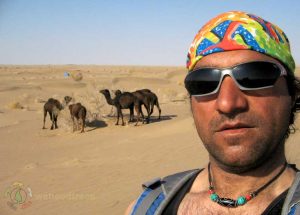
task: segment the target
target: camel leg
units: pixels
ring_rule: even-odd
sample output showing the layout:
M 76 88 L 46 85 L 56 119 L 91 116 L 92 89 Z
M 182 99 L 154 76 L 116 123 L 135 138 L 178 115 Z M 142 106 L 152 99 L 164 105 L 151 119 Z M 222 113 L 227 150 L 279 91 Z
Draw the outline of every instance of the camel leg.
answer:
M 115 125 L 118 125 L 119 124 L 120 112 L 119 108 L 117 108 L 117 121 Z
M 122 121 L 122 126 L 126 125 L 125 124 L 123 119 L 123 115 L 121 109 L 118 109 L 118 117 L 116 125 L 118 125 L 120 116 Z
M 137 104 L 134 106 L 134 107 L 136 111 L 137 115 L 137 118 L 135 126 L 137 126 L 139 121 L 140 121 L 140 113 L 142 113 L 141 110 L 141 105 Z
M 142 117 L 142 122 L 144 125 L 145 121 L 146 120 L 147 120 L 145 117 L 145 116 L 142 110 L 142 106 L 140 109 Z M 145 107 L 147 112 L 148 112 L 147 109 L 147 108 L 144 104 L 144 108 Z
M 144 107 L 146 107 L 147 115 L 148 115 L 146 120 L 148 125 L 150 122 L 150 104 L 146 106 Z
M 83 118 L 81 118 L 82 127 L 81 128 L 81 133 L 85 132 L 84 131 L 85 125 L 85 119 Z
M 85 108 L 81 108 L 81 110 L 80 110 L 78 115 L 79 117 L 79 119 L 81 123 L 81 133 L 85 132 L 84 131 L 85 125 L 86 111 L 86 109 Z
M 154 103 L 155 103 L 154 101 L 151 101 L 149 106 L 151 106 L 150 115 L 152 115 L 154 109 Z M 149 108 L 150 108 L 150 107 Z
M 85 108 L 82 116 L 81 118 L 82 120 L 82 128 L 81 133 L 86 131 L 84 130 L 85 128 L 85 124 L 86 114 L 86 110 Z
M 51 128 L 52 131 L 54 128 L 54 114 L 52 113 L 50 113 L 50 118 L 52 123 Z
M 55 114 L 54 116 L 55 128 L 56 130 L 58 128 L 57 121 L 58 115 Z
M 120 108 L 120 114 L 122 121 L 122 126 L 126 125 L 125 124 L 123 118 L 122 110 Z
M 142 117 L 142 122 L 144 125 L 145 117 L 143 113 L 142 108 L 140 108 L 140 112 Z
M 55 129 L 58 129 L 57 122 L 57 116 L 55 116 L 55 121 L 54 119 L 55 125 Z
M 160 108 L 158 100 L 156 102 L 157 109 L 159 110 L 159 115 L 158 119 L 162 118 L 161 117 L 161 108 Z
M 76 130 L 79 130 L 80 128 L 80 122 L 79 118 L 76 118 Z
M 134 120 L 134 107 L 131 107 L 130 110 L 130 115 L 128 123 L 129 122 L 133 122 Z
M 41 129 L 45 129 L 45 125 L 47 113 L 47 112 L 44 108 L 44 115 L 43 124 L 43 128 Z
M 75 130 L 75 123 L 74 116 L 71 116 L 73 124 L 73 133 Z
M 80 118 L 79 118 L 77 119 L 78 125 L 77 130 L 81 130 L 81 125 L 82 127 L 81 120 Z

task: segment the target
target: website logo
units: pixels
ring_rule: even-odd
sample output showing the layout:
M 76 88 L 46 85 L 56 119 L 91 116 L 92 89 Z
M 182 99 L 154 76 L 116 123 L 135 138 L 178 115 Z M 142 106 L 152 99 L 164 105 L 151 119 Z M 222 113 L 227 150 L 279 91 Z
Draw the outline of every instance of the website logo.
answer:
M 7 204 L 11 209 L 16 210 L 19 208 L 21 209 L 25 209 L 29 207 L 32 203 L 30 200 L 32 197 L 32 191 L 30 187 L 26 186 L 24 186 L 24 184 L 20 182 L 15 182 L 12 184 L 6 189 L 4 194 L 8 201 L 7 200 Z

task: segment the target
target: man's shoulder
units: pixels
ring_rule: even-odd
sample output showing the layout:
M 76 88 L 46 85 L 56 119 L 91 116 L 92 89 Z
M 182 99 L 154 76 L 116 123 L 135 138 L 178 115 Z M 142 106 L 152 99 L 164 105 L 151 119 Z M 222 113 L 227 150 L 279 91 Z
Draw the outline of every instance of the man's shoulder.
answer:
M 180 189 L 181 186 L 188 180 L 199 173 L 202 169 L 192 169 L 194 170 L 189 170 L 181 172 L 179 172 L 166 176 L 162 178 L 155 178 L 142 184 L 143 189 L 147 188 L 154 189 L 158 187 L 159 186 L 163 186 L 165 195 L 171 194 L 169 193 L 174 191 Z
M 155 178 L 142 184 L 144 190 L 137 200 L 136 200 L 135 204 L 132 208 L 132 212 L 131 214 L 160 214 L 159 211 L 162 211 L 170 201 L 182 188 L 186 183 L 188 181 L 197 175 L 203 169 L 194 169 L 169 175 L 162 178 Z M 151 213 L 148 211 L 152 211 Z

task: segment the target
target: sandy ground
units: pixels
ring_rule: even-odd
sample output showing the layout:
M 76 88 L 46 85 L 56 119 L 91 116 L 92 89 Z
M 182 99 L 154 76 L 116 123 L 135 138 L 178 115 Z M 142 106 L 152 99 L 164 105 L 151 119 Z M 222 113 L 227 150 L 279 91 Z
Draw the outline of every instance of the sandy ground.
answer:
M 62 214 L 93 214 L 114 215 L 123 214 L 127 206 L 141 191 L 141 183 L 153 178 L 167 175 L 171 173 L 204 166 L 207 162 L 207 155 L 196 132 L 191 115 L 188 98 L 183 85 L 183 79 L 185 75 L 185 69 L 176 67 L 132 67 L 68 65 L 62 66 L 5 66 L 1 65 L 0 71 L 0 214 L 6 215 L 13 214 L 41 214 L 45 215 Z M 162 111 L 162 120 L 157 120 L 158 112 L 155 108 L 150 124 L 135 126 L 131 123 L 124 126 L 115 126 L 114 110 L 106 102 L 99 90 L 106 88 L 113 90 L 133 91 L 137 89 L 148 88 L 157 94 Z M 42 129 L 43 114 L 42 110 L 44 102 L 51 97 L 55 98 L 61 101 L 65 95 L 73 96 L 73 102 L 80 102 L 88 109 L 86 133 L 72 132 L 72 123 L 68 110 L 64 109 L 60 112 L 58 121 L 59 129 L 50 130 L 50 121 L 47 116 L 46 129 Z M 299 146 L 300 131 L 290 137 L 286 144 L 286 153 L 290 162 L 300 165 Z M 126 122 L 130 111 L 124 110 Z M 83 76 L 83 80 L 78 81 L 79 72 Z M 65 77 L 64 72 L 68 72 L 73 76 Z

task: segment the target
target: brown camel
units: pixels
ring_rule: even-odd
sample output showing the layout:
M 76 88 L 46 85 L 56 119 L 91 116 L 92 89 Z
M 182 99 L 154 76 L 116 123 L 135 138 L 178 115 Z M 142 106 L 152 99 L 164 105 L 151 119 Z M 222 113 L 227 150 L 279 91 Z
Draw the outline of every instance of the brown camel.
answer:
M 157 95 L 150 90 L 148 89 L 140 89 L 142 90 L 138 90 L 136 91 L 141 93 L 150 100 L 150 108 L 149 119 L 150 117 L 151 116 L 153 112 L 154 106 L 156 106 L 159 112 L 159 116 L 158 119 L 162 118 L 161 117 L 161 108 L 160 108 Z M 147 110 L 146 106 L 145 107 Z
M 131 93 L 134 97 L 134 108 L 137 114 L 137 118 L 135 126 L 137 126 L 139 121 L 140 121 L 140 114 L 142 117 L 142 122 L 144 125 L 144 115 L 142 111 L 141 106 L 144 105 L 146 107 L 148 115 L 149 117 L 150 109 L 149 102 L 150 102 L 148 98 L 142 95 L 142 93 L 138 92 L 131 92 Z M 115 93 L 116 97 L 120 96 L 122 93 L 120 90 L 116 90 Z M 124 92 L 124 93 L 128 93 L 129 92 Z
M 43 129 L 45 129 L 45 125 L 47 113 L 49 112 L 50 120 L 52 121 L 51 130 L 56 129 L 58 128 L 57 123 L 57 118 L 59 113 L 72 99 L 73 98 L 69 96 L 65 96 L 64 99 L 64 100 L 61 104 L 58 100 L 51 98 L 50 97 L 46 103 L 45 103 L 43 108 L 44 112 Z
M 79 122 L 81 125 L 81 133 L 84 132 L 85 125 L 86 113 L 87 112 L 85 107 L 80 103 L 75 103 L 77 104 L 73 104 L 69 105 L 70 114 L 73 122 L 73 133 L 75 130 L 79 130 Z M 75 119 L 76 117 L 76 121 L 75 123 Z
M 110 93 L 108 89 L 98 91 L 104 95 L 108 104 L 111 105 L 115 106 L 117 110 L 117 120 L 116 125 L 120 124 L 119 123 L 119 117 L 121 116 L 123 127 L 125 124 L 123 118 L 122 109 L 129 109 L 130 111 L 130 115 L 129 122 L 131 122 L 133 121 L 133 117 L 134 105 L 136 99 L 135 98 L 132 94 L 128 92 L 121 93 L 115 93 L 117 94 L 115 98 L 113 100 L 111 97 Z
M 135 126 L 139 124 L 138 123 L 140 120 L 140 114 L 142 117 L 142 123 L 144 124 L 145 117 L 142 111 L 142 106 L 143 104 L 146 109 L 148 114 L 148 118 L 149 118 L 150 108 L 150 99 L 147 98 L 149 97 L 145 97 L 142 92 L 134 91 L 136 92 L 131 92 L 135 97 L 134 107 L 135 109 L 137 114 L 137 118 Z M 116 96 L 121 94 L 123 93 L 119 90 L 116 90 L 115 94 Z

